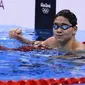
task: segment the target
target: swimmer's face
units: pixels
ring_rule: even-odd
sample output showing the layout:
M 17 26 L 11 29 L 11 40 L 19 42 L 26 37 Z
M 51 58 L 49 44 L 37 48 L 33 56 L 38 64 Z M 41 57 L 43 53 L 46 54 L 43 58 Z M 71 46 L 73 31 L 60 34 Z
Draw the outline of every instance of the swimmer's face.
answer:
M 54 36 L 56 40 L 61 42 L 64 41 L 70 40 L 75 34 L 77 30 L 77 26 L 72 27 L 72 25 L 68 20 L 68 19 L 62 16 L 59 16 L 55 18 L 53 26 L 53 30 Z

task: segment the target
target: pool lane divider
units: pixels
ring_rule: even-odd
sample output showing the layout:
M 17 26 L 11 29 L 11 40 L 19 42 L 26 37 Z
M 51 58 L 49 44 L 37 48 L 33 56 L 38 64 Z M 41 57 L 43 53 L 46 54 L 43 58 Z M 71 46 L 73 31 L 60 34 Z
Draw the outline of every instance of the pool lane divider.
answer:
M 80 84 L 78 85 L 83 84 L 84 85 L 85 83 L 85 77 L 77 78 L 74 77 L 70 78 L 62 78 L 58 79 L 54 78 L 46 79 L 37 79 L 23 80 L 17 80 L 19 81 L 11 80 L 8 81 L 0 80 L 0 85 L 67 85 L 78 84 L 76 85 Z
M 0 46 L 0 50 L 4 50 L 9 51 L 7 50 L 12 51 L 19 51 L 26 52 L 36 50 L 40 50 L 41 49 L 42 50 L 47 49 L 51 50 L 49 49 L 53 49 L 46 46 L 38 45 L 40 46 L 31 46 L 27 45 L 29 46 L 23 46 L 16 48 L 9 48 L 2 46 Z
M 2 46 L 0 46 L 0 50 L 7 50 L 16 51 L 20 51 L 25 52 L 32 51 L 36 49 L 36 50 L 40 50 L 41 49 L 42 50 L 46 49 L 49 50 L 53 49 L 46 46 L 42 46 L 42 45 L 37 46 L 31 45 L 33 46 L 23 46 L 16 48 L 9 48 Z M 85 44 L 85 40 L 84 42 L 81 43 Z

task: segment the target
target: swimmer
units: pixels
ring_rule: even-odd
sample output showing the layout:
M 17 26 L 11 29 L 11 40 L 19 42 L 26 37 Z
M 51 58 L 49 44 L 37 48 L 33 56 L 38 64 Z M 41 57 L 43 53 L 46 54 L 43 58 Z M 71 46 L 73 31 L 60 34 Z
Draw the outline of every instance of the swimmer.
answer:
M 36 46 L 39 45 L 46 46 L 53 49 L 61 49 L 69 51 L 80 50 L 85 50 L 85 45 L 82 43 L 78 42 L 75 38 L 76 33 L 78 29 L 77 22 L 77 18 L 75 14 L 69 10 L 68 9 L 64 9 L 60 11 L 55 15 L 55 16 L 53 24 L 53 36 L 48 38 L 49 39 L 47 39 L 43 41 L 31 41 L 27 39 L 24 38 L 22 34 L 22 30 L 20 28 L 16 28 L 9 31 L 10 38 L 14 38 L 21 41 L 21 42 L 25 43 L 29 45 L 29 44 L 32 45 Z

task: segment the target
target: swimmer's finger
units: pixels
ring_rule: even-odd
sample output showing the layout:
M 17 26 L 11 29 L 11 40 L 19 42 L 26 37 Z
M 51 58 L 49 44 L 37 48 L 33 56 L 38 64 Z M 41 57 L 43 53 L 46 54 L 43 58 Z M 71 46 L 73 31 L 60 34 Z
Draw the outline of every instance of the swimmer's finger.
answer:
M 17 35 L 22 35 L 22 30 L 18 28 L 15 28 L 9 31 L 9 33 L 10 37 L 13 38 L 17 37 Z
M 14 28 L 9 31 L 12 32 L 19 30 L 18 29 L 20 28 Z
M 14 31 L 9 31 L 10 38 L 11 37 L 13 37 L 15 33 Z
M 9 31 L 9 36 L 12 38 L 14 38 L 16 33 L 16 30 L 18 29 L 13 29 Z
M 17 29 L 16 32 L 17 34 L 22 35 L 22 30 L 21 29 Z
M 18 29 L 11 29 L 9 32 L 10 35 L 13 35 L 16 31 Z

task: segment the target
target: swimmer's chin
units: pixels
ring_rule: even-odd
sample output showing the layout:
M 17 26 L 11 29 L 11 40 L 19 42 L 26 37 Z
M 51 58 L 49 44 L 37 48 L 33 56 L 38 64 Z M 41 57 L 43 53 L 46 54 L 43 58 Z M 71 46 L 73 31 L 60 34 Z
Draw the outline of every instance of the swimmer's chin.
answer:
M 64 42 L 64 39 L 55 39 L 60 43 Z

